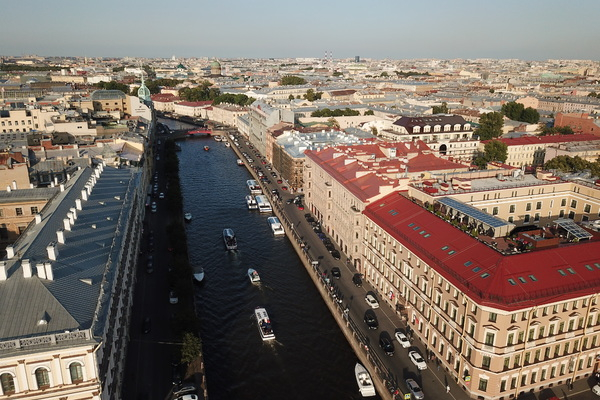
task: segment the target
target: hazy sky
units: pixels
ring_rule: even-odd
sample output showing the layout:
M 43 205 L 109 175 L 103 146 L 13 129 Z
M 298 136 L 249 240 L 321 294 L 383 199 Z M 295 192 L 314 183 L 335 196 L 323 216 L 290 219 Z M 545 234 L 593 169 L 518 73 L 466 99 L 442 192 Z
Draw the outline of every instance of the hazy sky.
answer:
M 0 17 L 0 55 L 82 56 L 97 57 L 212 57 L 223 58 L 246 57 L 323 57 L 326 51 L 331 51 L 333 58 L 347 58 L 359 55 L 363 58 L 390 59 L 431 58 L 517 58 L 527 60 L 564 59 L 600 59 L 600 0 L 369 0 L 306 0 L 300 1 L 278 0 L 172 0 L 168 1 L 108 0 L 90 2 L 58 0 L 3 1 Z

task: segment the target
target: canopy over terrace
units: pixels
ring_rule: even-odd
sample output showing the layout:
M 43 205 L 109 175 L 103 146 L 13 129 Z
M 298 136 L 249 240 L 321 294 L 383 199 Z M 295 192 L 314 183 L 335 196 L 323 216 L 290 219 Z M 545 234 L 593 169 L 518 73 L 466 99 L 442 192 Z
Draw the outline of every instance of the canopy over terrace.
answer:
M 506 236 L 511 232 L 515 225 L 497 217 L 493 216 L 474 207 L 452 198 L 448 197 L 441 197 L 443 198 L 436 199 L 436 201 L 446 207 L 446 213 L 461 218 L 466 218 L 468 223 L 473 223 L 482 228 L 487 232 L 490 232 L 492 237 L 501 237 Z

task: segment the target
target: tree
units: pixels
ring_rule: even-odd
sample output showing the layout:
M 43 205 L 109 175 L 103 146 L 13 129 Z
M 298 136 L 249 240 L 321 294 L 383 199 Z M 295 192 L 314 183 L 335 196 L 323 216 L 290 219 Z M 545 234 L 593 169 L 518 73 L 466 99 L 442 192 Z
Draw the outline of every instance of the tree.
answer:
M 323 93 L 324 92 L 315 92 L 314 89 L 310 88 L 310 90 L 309 88 L 304 96 L 305 99 L 312 102 L 313 101 L 320 99 Z
M 498 137 L 502 135 L 503 117 L 501 113 L 497 112 L 492 112 L 481 115 L 479 122 L 480 126 L 474 133 L 478 135 L 481 140 L 489 140 Z
M 343 74 L 342 72 L 336 71 L 332 73 L 332 76 L 337 77 L 342 76 Z
M 519 121 L 531 123 L 531 124 L 535 124 L 539 122 L 540 117 L 539 112 L 531 107 L 526 107 L 523 111 L 520 117 Z
M 447 103 L 445 102 L 441 102 L 443 103 L 439 106 L 433 106 L 432 109 L 432 113 L 435 114 L 448 114 L 448 110 Z
M 183 338 L 183 343 L 181 353 L 181 361 L 186 364 L 190 364 L 192 362 L 200 355 L 201 351 L 201 343 L 199 338 L 190 332 L 185 332 Z
M 512 120 L 519 121 L 522 114 L 524 110 L 524 105 L 519 103 L 513 102 L 509 102 L 507 103 L 502 105 L 501 112 L 508 118 Z
M 94 86 L 100 88 L 98 89 L 111 90 L 119 90 L 126 94 L 130 93 L 129 87 L 128 85 L 114 81 L 107 82 L 103 81 L 94 84 Z
M 367 115 L 374 115 L 374 111 L 372 110 L 367 110 L 362 114 L 366 116 Z
M 220 90 L 216 88 L 211 88 L 212 84 L 205 80 L 199 84 L 199 86 L 192 88 L 187 87 L 179 90 L 179 96 L 183 99 L 187 101 L 206 101 L 213 100 L 220 95 Z
M 328 123 L 333 127 L 331 128 L 339 129 L 340 127 L 339 123 L 334 117 L 328 119 Z
M 378 131 L 376 127 L 374 126 L 371 127 L 371 132 L 373 136 L 378 136 Z
M 295 95 L 291 94 L 288 96 L 288 100 L 292 101 L 293 99 L 294 101 L 294 96 Z
M 590 170 L 591 174 L 596 177 L 600 176 L 600 161 L 591 162 L 585 160 L 578 156 L 573 157 L 567 156 L 557 156 L 547 162 L 544 166 L 544 168 L 549 170 L 554 169 L 559 170 L 565 172 L 579 172 L 585 170 Z
M 388 77 L 389 75 L 388 73 L 384 71 L 385 72 L 382 72 L 380 76 L 383 77 Z
M 283 76 L 280 82 L 281 86 L 294 85 L 301 85 L 306 84 L 306 80 L 300 77 L 289 75 Z
M 545 125 L 542 128 L 541 136 L 542 135 L 543 136 L 547 135 L 566 134 L 574 134 L 574 132 L 570 126 L 562 126 L 549 127 Z
M 496 161 L 504 163 L 507 158 L 508 148 L 507 144 L 501 141 L 497 140 L 493 140 L 485 144 L 484 149 L 484 155 L 485 159 L 489 162 Z

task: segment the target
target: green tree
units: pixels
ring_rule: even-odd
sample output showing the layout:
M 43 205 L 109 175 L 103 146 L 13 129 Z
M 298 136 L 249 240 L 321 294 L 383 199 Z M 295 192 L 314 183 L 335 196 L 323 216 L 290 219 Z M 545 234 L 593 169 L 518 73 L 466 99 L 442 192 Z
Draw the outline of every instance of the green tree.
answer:
M 288 100 L 292 101 L 293 99 L 294 101 L 294 95 L 290 94 L 288 97 Z
M 501 111 L 508 119 L 519 121 L 522 114 L 524 110 L 524 105 L 519 103 L 513 102 L 509 102 L 507 103 L 502 105 Z
M 574 134 L 574 132 L 570 126 L 562 126 L 549 127 L 545 125 L 542 127 L 542 131 L 540 135 L 544 136 L 546 135 L 567 134 Z
M 341 128 L 340 127 L 339 123 L 334 117 L 328 119 L 328 122 L 332 128 L 337 129 Z
M 378 136 L 378 131 L 376 127 L 374 126 L 371 127 L 371 132 L 373 136 Z
M 492 112 L 481 115 L 479 122 L 480 127 L 473 132 L 478 135 L 481 140 L 489 140 L 498 137 L 502 135 L 503 120 L 502 114 L 498 112 Z
M 383 77 L 388 77 L 389 75 L 388 73 L 384 71 L 385 72 L 382 72 L 380 76 Z
M 374 111 L 372 110 L 366 110 L 363 115 L 374 115 Z
M 547 162 L 544 166 L 544 168 L 550 170 L 554 169 L 559 170 L 565 172 L 579 172 L 587 169 L 596 177 L 600 176 L 600 162 L 599 160 L 592 162 L 585 160 L 578 156 L 573 157 L 567 156 L 557 156 Z
M 95 84 L 93 85 L 96 87 L 100 89 L 107 90 L 119 90 L 126 94 L 130 93 L 129 87 L 128 85 L 114 81 L 106 82 L 102 81 Z
M 313 101 L 320 99 L 323 93 L 324 92 L 315 92 L 314 89 L 310 88 L 310 90 L 309 88 L 304 96 L 305 99 L 312 102 Z
M 337 77 L 342 76 L 343 74 L 342 72 L 336 71 L 332 73 L 332 76 Z
M 205 80 L 199 84 L 199 86 L 192 88 L 187 87 L 180 89 L 178 93 L 181 98 L 187 101 L 206 101 L 213 100 L 220 95 L 220 90 L 217 88 L 211 88 L 212 84 Z
M 535 124 L 539 122 L 540 116 L 539 112 L 531 107 L 526 107 L 523 111 L 519 119 L 519 121 Z
M 301 85 L 306 84 L 306 80 L 300 77 L 289 75 L 283 76 L 280 82 L 281 86 L 294 85 Z
M 439 106 L 433 106 L 432 109 L 432 113 L 435 114 L 448 114 L 449 111 L 448 110 L 447 103 L 445 102 L 441 102 L 443 103 Z
M 201 351 L 201 343 L 199 338 L 190 332 L 185 332 L 183 338 L 183 343 L 181 351 L 181 361 L 186 364 L 190 364 L 192 362 L 200 355 Z
M 496 161 L 504 163 L 506 161 L 508 153 L 508 148 L 507 144 L 501 141 L 497 140 L 493 140 L 485 144 L 484 149 L 484 155 L 485 159 L 489 162 Z

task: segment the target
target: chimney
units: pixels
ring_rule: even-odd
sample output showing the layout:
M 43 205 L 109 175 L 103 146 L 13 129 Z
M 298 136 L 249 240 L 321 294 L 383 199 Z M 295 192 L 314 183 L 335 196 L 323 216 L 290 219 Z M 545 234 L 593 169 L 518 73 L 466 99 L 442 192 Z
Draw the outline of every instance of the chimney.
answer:
M 80 200 L 79 198 L 75 200 L 75 205 L 77 210 L 82 210 L 82 206 L 81 199 Z
M 0 261 L 0 281 L 4 281 L 7 280 L 7 272 L 6 261 Z
M 57 239 L 58 243 L 64 244 L 65 242 L 65 238 L 64 229 L 60 228 L 62 229 L 58 229 L 56 233 L 57 233 Z
M 64 184 L 60 184 L 60 192 L 64 192 L 65 188 L 65 185 Z
M 87 201 L 88 199 L 88 194 L 86 189 L 82 189 L 84 190 L 81 190 L 81 194 L 82 200 L 83 200 Z
M 44 264 L 46 273 L 47 279 L 53 281 L 53 273 L 52 264 L 48 262 Z
M 37 273 L 38 277 L 42 279 L 46 279 L 46 272 L 44 263 L 39 263 L 36 265 Z
M 17 190 L 17 183 L 14 179 L 12 182 L 12 188 L 13 190 Z
M 9 259 L 13 258 L 15 256 L 14 247 L 11 245 L 10 245 L 6 247 L 7 257 Z
M 57 260 L 58 256 L 58 250 L 56 244 L 56 242 L 52 242 L 50 243 L 49 243 L 46 249 L 47 250 L 48 258 L 51 260 Z
M 32 275 L 32 269 L 31 264 L 29 259 L 23 259 L 21 263 L 23 270 L 23 274 L 24 278 L 30 278 Z
M 75 207 L 71 207 L 70 210 L 70 211 L 73 215 L 73 219 L 76 220 L 77 220 L 77 216 L 76 209 Z
M 42 222 L 42 218 L 41 213 L 40 215 L 39 213 L 35 215 L 35 220 L 36 224 L 40 224 Z
M 68 231 L 71 231 L 70 219 L 69 218 L 65 218 L 64 220 L 63 218 L 64 229 Z
M 75 220 L 74 217 L 73 213 L 69 211 L 66 215 L 70 222 L 70 225 L 74 225 Z
M 7 186 L 6 191 L 10 193 L 11 191 L 11 187 L 9 186 Z

